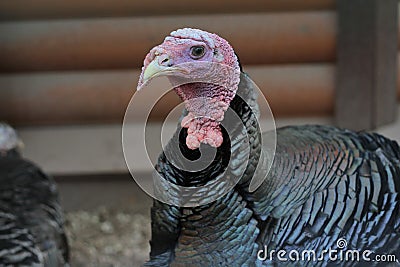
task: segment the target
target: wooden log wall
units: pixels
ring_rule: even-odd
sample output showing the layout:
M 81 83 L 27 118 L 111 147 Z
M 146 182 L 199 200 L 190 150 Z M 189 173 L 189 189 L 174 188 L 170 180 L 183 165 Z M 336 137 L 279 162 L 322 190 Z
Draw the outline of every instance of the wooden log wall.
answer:
M 172 0 L 167 1 L 163 0 L 142 1 L 122 0 L 71 0 L 67 1 L 57 0 L 15 0 L 11 1 L 0 1 L 0 16 L 2 20 L 62 19 L 79 18 L 108 17 L 123 17 L 142 16 L 192 14 L 212 14 L 234 13 L 274 12 L 312 10 L 326 10 L 335 8 L 335 0 L 309 0 L 305 1 L 293 0 L 255 0 L 249 1 L 244 4 L 242 0 L 222 0 L 216 1 L 204 0 L 200 3 L 194 3 L 190 1 Z
M 229 41 L 233 45 L 243 64 L 266 64 L 289 63 L 322 62 L 333 61 L 335 57 L 335 12 L 306 12 L 271 14 L 256 14 L 202 15 L 167 17 L 125 18 L 55 21 L 23 22 L 1 23 L 0 28 L 3 37 L 0 46 L 0 71 L 34 71 L 130 68 L 141 67 L 144 57 L 153 46 L 160 43 L 172 30 L 186 26 L 192 26 L 218 33 Z
M 34 125 L 100 123 L 121 123 L 127 104 L 135 91 L 140 65 L 150 48 L 160 43 L 171 30 L 187 26 L 200 28 L 217 33 L 229 40 L 239 55 L 245 69 L 264 92 L 276 116 L 332 115 L 334 104 L 336 35 L 337 37 L 335 2 L 330 0 L 297 1 L 293 0 L 273 1 L 255 1 L 243 7 L 240 0 L 222 1 L 194 9 L 191 2 L 182 4 L 177 0 L 166 1 L 156 0 L 158 4 L 124 0 L 105 0 L 61 1 L 39 0 L 34 3 L 26 0 L 0 2 L 0 118 L 16 125 Z M 172 104 L 171 99 L 160 112 L 168 110 Z M 143 107 L 138 107 L 139 112 L 143 111 Z

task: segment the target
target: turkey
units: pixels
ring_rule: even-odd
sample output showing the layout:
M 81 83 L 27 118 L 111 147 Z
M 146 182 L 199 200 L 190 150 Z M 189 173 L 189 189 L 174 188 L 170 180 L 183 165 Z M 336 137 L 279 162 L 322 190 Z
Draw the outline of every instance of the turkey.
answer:
M 276 132 L 276 150 L 271 169 L 254 192 L 249 187 L 257 165 L 264 162 L 262 157 L 264 149 L 259 139 L 269 137 L 270 132 L 261 133 L 257 117 L 257 98 L 253 85 L 246 81 L 237 56 L 227 41 L 217 35 L 196 29 L 185 28 L 174 31 L 159 45 L 152 49 L 146 57 L 137 88 L 146 90 L 145 85 L 159 74 L 185 74 L 199 77 L 204 70 L 200 62 L 212 62 L 228 66 L 233 70 L 220 78 L 219 84 L 202 82 L 178 84 L 173 89 L 185 103 L 185 110 L 175 134 L 161 154 L 155 167 L 158 176 L 174 185 L 185 187 L 199 187 L 219 178 L 224 172 L 230 159 L 239 169 L 243 161 L 241 144 L 249 146 L 250 159 L 246 162 L 243 175 L 234 187 L 215 201 L 197 206 L 177 206 L 155 199 L 151 211 L 152 231 L 150 259 L 144 266 L 279 266 L 283 265 L 306 266 L 353 266 L 369 260 L 373 263 L 377 254 L 393 255 L 400 260 L 400 149 L 397 143 L 378 134 L 363 132 L 359 133 L 327 126 L 310 125 L 279 128 Z M 212 163 L 204 169 L 190 172 L 180 169 L 173 162 L 184 161 L 183 157 L 194 160 L 209 147 L 216 150 Z M 237 113 L 249 137 L 246 141 L 241 136 L 229 135 L 222 125 L 229 118 L 223 116 L 229 107 Z M 359 251 L 361 259 L 333 259 L 324 251 L 329 249 L 345 251 Z M 317 259 L 297 258 L 295 253 L 288 255 L 293 250 L 300 252 L 314 250 Z M 180 153 L 168 153 L 178 144 Z M 276 258 L 276 251 L 285 251 L 279 256 L 287 259 Z M 368 251 L 367 257 L 361 258 L 363 251 Z M 172 194 L 168 197 L 180 197 Z
M 0 127 L 0 266 L 68 266 L 68 248 L 66 236 L 63 229 L 64 219 L 58 199 L 57 187 L 53 179 L 41 171 L 41 169 L 31 162 L 22 158 L 20 154 L 20 142 L 15 131 L 8 125 L 1 122 Z

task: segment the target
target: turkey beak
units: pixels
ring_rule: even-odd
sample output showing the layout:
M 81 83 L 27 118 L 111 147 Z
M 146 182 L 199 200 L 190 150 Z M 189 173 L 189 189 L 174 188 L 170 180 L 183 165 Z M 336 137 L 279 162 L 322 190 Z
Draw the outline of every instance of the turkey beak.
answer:
M 171 71 L 171 66 L 172 66 L 170 57 L 169 56 L 165 54 L 160 54 L 162 55 L 156 55 L 152 61 L 146 66 L 142 72 L 137 89 L 138 91 L 152 79 L 165 73 Z
M 150 79 L 155 77 L 159 75 L 168 68 L 168 67 L 160 65 L 159 62 L 159 61 L 156 57 L 146 68 L 144 71 L 143 76 L 143 82 L 145 83 L 149 81 Z
M 176 73 L 186 73 L 186 71 L 178 66 L 174 66 L 171 59 L 168 55 L 164 54 L 155 57 L 145 68 L 142 73 L 137 89 L 138 91 L 142 89 L 150 80 L 156 77 L 163 75 L 170 75 Z

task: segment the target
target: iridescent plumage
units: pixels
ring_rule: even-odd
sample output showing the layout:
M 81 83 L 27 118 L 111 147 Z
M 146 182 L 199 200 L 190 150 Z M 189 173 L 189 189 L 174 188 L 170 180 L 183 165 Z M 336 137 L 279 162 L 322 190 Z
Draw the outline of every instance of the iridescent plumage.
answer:
M 248 188 L 257 165 L 262 160 L 261 134 L 268 138 L 269 133 L 260 133 L 256 113 L 256 96 L 251 84 L 242 79 L 237 90 L 244 98 L 236 97 L 228 104 L 240 117 L 249 137 L 250 157 L 243 176 L 233 190 L 221 198 L 209 204 L 191 208 L 180 208 L 168 205 L 155 200 L 152 210 L 152 235 L 150 260 L 145 266 L 249 266 L 288 265 L 309 266 L 334 264 L 346 266 L 357 265 L 354 261 L 330 262 L 328 258 L 318 262 L 283 262 L 257 259 L 257 253 L 265 246 L 272 250 L 301 250 L 312 249 L 319 253 L 324 249 L 336 248 L 338 238 L 346 239 L 348 243 L 346 249 L 370 250 L 377 254 L 395 254 L 400 260 L 400 149 L 397 143 L 377 134 L 364 132 L 359 133 L 327 126 L 306 125 L 281 128 L 277 130 L 277 148 L 272 168 L 259 188 L 252 193 Z M 245 140 L 223 133 L 223 143 L 218 147 L 212 166 L 197 172 L 185 172 L 174 166 L 165 155 L 161 154 L 155 170 L 165 179 L 180 186 L 199 186 L 219 176 L 227 166 L 226 161 L 233 160 L 239 168 L 245 160 L 240 144 Z M 188 159 L 195 158 L 198 151 L 186 146 L 187 129 L 178 128 L 175 135 L 164 150 L 173 149 L 173 142 L 179 142 L 183 155 Z M 185 42 L 190 42 L 189 36 Z

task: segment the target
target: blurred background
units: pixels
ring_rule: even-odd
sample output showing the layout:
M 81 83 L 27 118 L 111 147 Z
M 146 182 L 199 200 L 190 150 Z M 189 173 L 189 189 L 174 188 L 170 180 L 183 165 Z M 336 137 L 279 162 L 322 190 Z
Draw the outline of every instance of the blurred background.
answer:
M 331 124 L 356 130 L 374 130 L 400 142 L 399 102 L 400 98 L 400 72 L 398 60 L 399 38 L 399 4 L 397 0 L 295 0 L 215 1 L 205 0 L 201 2 L 184 1 L 76 0 L 64 1 L 56 0 L 16 0 L 0 2 L 0 119 L 16 127 L 25 144 L 24 155 L 38 164 L 47 172 L 54 176 L 59 185 L 62 204 L 67 213 L 67 227 L 72 248 L 72 266 L 137 266 L 148 257 L 149 211 L 152 201 L 133 181 L 129 174 L 123 158 L 121 142 L 121 126 L 125 110 L 135 90 L 144 57 L 152 47 L 160 43 L 173 30 L 185 27 L 198 28 L 219 34 L 230 42 L 238 55 L 245 70 L 261 89 L 269 102 L 278 126 L 293 124 Z M 158 111 L 161 119 L 178 102 L 175 98 L 161 103 Z M 137 155 L 137 166 L 148 159 L 143 155 Z M 150 176 L 151 169 L 142 168 L 143 176 Z M 139 114 L 148 103 L 136 108 Z

